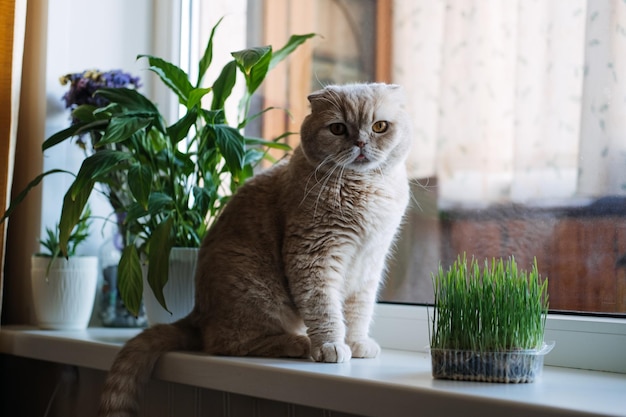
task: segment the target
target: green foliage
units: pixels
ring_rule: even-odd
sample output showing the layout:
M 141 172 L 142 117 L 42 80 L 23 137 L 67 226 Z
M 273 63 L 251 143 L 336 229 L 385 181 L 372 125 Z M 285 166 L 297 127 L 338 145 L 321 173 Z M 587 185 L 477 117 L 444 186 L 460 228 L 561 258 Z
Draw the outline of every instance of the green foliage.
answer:
M 271 46 L 257 47 L 231 53 L 233 60 L 226 64 L 210 88 L 201 87 L 201 83 L 212 62 L 214 37 L 221 20 L 213 28 L 205 51 L 198 65 L 198 80 L 193 84 L 182 69 L 158 57 L 140 54 L 137 59 L 146 59 L 149 67 L 172 92 L 187 112 L 169 126 L 155 104 L 136 90 L 124 88 L 101 88 L 95 92 L 111 103 L 99 109 L 91 105 L 78 106 L 73 112 L 74 125 L 50 136 L 41 147 L 44 151 L 70 138 L 90 134 L 96 152 L 86 158 L 65 196 L 59 230 L 59 245 L 61 254 L 67 257 L 71 248 L 72 230 L 80 221 L 80 215 L 97 183 L 117 192 L 115 210 L 125 217 L 122 227 L 126 245 L 118 269 L 118 281 L 121 295 L 129 311 L 137 315 L 142 295 L 141 260 L 148 259 L 148 282 L 163 307 L 167 309 L 162 291 L 167 279 L 169 254 L 172 247 L 199 247 L 208 227 L 206 222 L 219 214 L 234 191 L 252 175 L 256 166 L 265 158 L 269 160 L 267 152 L 270 148 L 285 149 L 286 145 L 278 143 L 282 136 L 273 140 L 246 137 L 242 132 L 246 125 L 259 115 L 249 115 L 250 99 L 271 69 L 314 34 L 292 36 L 285 46 L 275 52 Z M 243 97 L 239 98 L 239 117 L 235 124 L 227 122 L 224 108 L 230 97 L 238 76 L 243 76 L 246 88 Z M 210 108 L 204 108 L 201 101 L 210 95 Z
M 87 205 L 74 228 L 69 235 L 67 246 L 67 252 L 68 256 L 74 256 L 79 245 L 85 241 L 89 235 L 89 228 L 91 224 L 91 211 L 89 206 Z M 40 256 L 50 256 L 54 260 L 62 253 L 61 249 L 59 235 L 59 230 L 58 225 L 54 228 L 46 227 L 46 235 L 39 241 L 46 251 L 36 254 Z
M 538 272 L 536 258 L 530 272 L 518 268 L 516 261 L 512 256 L 507 261 L 492 259 L 491 264 L 486 260 L 483 269 L 473 257 L 469 265 L 465 255 L 459 256 L 452 266 L 445 272 L 440 265 L 437 275 L 433 275 L 435 299 L 434 304 L 434 315 L 431 323 L 430 344 L 432 348 L 480 351 L 496 351 L 540 348 L 542 344 L 546 317 L 548 309 L 547 279 L 542 279 Z

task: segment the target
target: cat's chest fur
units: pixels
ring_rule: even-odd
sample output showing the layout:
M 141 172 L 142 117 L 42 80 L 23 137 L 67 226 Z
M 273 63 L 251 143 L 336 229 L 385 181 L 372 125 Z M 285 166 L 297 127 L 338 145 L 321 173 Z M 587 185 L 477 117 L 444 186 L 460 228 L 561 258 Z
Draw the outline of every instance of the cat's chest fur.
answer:
M 395 233 L 395 229 L 406 208 L 409 196 L 408 182 L 402 166 L 395 167 L 387 172 L 377 171 L 363 173 L 344 170 L 333 170 L 326 172 L 320 172 L 310 169 L 305 169 L 302 156 L 295 154 L 293 163 L 293 167 L 288 174 L 292 179 L 291 186 L 286 188 L 285 194 L 294 204 L 294 209 L 289 215 L 305 227 L 325 228 L 330 227 L 348 230 L 364 235 L 375 235 L 388 227 L 392 228 L 391 233 Z
M 297 242 L 302 245 L 300 250 L 314 258 L 327 259 L 329 263 L 335 263 L 335 269 L 339 271 L 344 278 L 343 285 L 347 293 L 365 284 L 364 277 L 368 277 L 367 270 L 378 266 L 371 265 L 372 261 L 380 262 L 381 247 L 386 248 L 392 242 L 405 211 L 409 197 L 408 182 L 402 165 L 383 171 L 375 171 L 363 173 L 346 170 L 342 171 L 320 172 L 304 168 L 297 151 L 289 175 L 291 185 L 283 190 L 283 196 L 291 201 L 290 208 L 286 213 L 286 233 L 290 236 L 298 236 Z

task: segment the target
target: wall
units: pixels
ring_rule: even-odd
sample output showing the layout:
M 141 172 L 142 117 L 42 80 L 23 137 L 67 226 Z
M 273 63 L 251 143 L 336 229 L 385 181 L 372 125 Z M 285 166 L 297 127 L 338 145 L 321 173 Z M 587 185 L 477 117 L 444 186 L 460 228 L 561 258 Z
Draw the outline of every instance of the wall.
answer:
M 43 416 L 49 406 L 49 412 L 45 417 L 86 417 L 95 416 L 105 375 L 104 371 L 100 371 L 5 355 L 0 355 L 0 365 L 4 371 L 0 374 L 0 381 L 6 389 L 0 390 L 0 415 L 12 415 L 17 414 L 23 416 Z M 142 416 L 159 417 L 189 417 L 202 416 L 245 417 L 349 417 L 353 415 L 292 404 L 262 399 L 220 391 L 205 389 L 178 384 L 152 380 L 148 384 L 141 404 Z M 38 383 L 33 386 L 33 378 L 37 378 Z

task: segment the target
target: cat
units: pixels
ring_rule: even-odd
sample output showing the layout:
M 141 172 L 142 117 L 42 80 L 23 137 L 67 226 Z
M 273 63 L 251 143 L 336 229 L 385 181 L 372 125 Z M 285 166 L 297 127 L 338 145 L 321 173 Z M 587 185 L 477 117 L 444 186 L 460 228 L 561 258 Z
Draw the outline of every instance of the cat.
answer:
M 369 335 L 369 327 L 386 260 L 409 200 L 409 187 L 404 164 L 411 142 L 410 120 L 403 108 L 404 96 L 401 86 L 379 83 L 329 85 L 309 96 L 311 111 L 301 125 L 301 142 L 289 158 L 256 175 L 240 188 L 211 227 L 200 248 L 196 273 L 195 306 L 189 315 L 173 324 L 159 324 L 147 329 L 126 343 L 115 359 L 104 386 L 99 413 L 101 417 L 138 415 L 138 394 L 161 354 L 174 350 L 194 350 L 216 355 L 306 358 L 321 362 L 340 363 L 356 358 L 376 358 L 381 348 Z

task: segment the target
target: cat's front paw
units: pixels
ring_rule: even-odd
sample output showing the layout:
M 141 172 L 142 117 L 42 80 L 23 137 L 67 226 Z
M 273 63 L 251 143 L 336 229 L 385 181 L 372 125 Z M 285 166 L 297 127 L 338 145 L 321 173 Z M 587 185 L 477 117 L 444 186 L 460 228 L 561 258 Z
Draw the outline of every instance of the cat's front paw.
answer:
M 357 341 L 353 341 L 347 342 L 351 349 L 352 356 L 356 358 L 373 358 L 378 356 L 381 350 L 381 349 L 377 342 L 370 338 L 366 339 Z
M 332 342 L 326 342 L 312 349 L 312 356 L 314 360 L 318 362 L 337 363 L 345 362 L 351 359 L 352 354 L 349 346 L 344 343 Z

